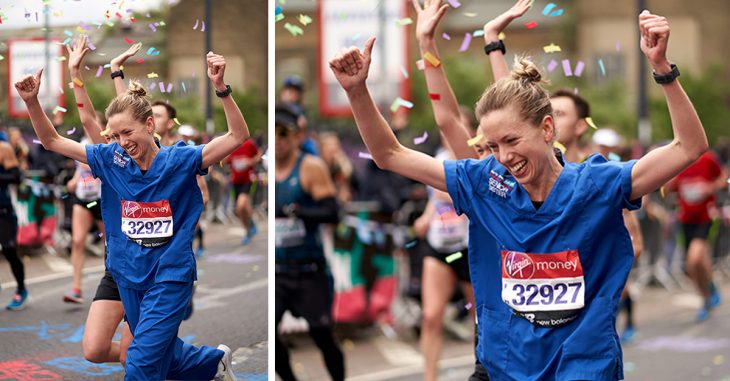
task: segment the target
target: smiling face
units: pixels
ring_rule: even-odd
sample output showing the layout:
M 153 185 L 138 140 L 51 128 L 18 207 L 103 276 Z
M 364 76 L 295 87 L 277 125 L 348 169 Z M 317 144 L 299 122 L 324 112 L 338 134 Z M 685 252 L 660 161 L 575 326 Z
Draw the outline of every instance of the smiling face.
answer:
M 539 126 L 534 126 L 521 118 L 516 110 L 512 106 L 502 109 L 491 111 L 481 118 L 479 130 L 484 137 L 485 146 L 490 150 L 497 161 L 504 165 L 520 184 L 526 187 L 541 186 L 546 175 L 550 170 L 551 157 L 553 153 L 551 143 L 554 137 L 554 128 L 552 116 L 546 114 Z
M 154 128 L 154 122 L 153 117 L 147 118 L 146 122 L 142 123 L 134 119 L 130 111 L 115 114 L 109 117 L 107 126 L 110 130 L 110 136 L 116 142 L 126 151 L 135 162 L 139 163 L 151 161 L 155 153 L 155 145 L 153 136 Z

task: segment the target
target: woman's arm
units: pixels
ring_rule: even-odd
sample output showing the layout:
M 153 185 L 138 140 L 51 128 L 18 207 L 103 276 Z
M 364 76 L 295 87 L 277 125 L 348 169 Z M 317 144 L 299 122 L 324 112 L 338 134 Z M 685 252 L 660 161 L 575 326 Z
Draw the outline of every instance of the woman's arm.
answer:
M 434 66 L 424 59 L 424 74 L 436 123 L 458 158 L 478 158 L 477 153 L 473 147 L 469 147 L 467 142 L 471 137 L 466 126 L 462 125 L 458 102 L 449 83 L 442 65 Z M 434 35 L 437 26 L 448 8 L 448 4 L 440 5 L 440 0 L 425 0 L 422 8 L 417 0 L 411 0 L 417 14 L 416 35 L 421 54 L 424 58 L 428 53 L 438 59 L 439 55 Z
M 708 148 L 708 141 L 700 120 L 692 104 L 678 80 L 661 85 L 666 99 L 670 115 L 674 136 L 674 140 L 668 145 L 655 149 L 642 158 L 633 166 L 631 175 L 632 183 L 632 189 L 631 200 L 636 199 L 659 188 L 700 157 Z M 656 73 L 664 74 L 670 72 L 671 68 L 666 56 L 666 50 L 670 33 L 670 28 L 666 18 L 652 14 L 645 10 L 639 15 L 639 25 L 641 36 L 641 48 Z
M 107 143 L 100 134 L 104 127 L 99 125 L 94 107 L 85 88 L 82 75 L 80 68 L 86 55 L 90 51 L 87 46 L 88 38 L 86 35 L 81 35 L 73 48 L 70 44 L 66 45 L 66 49 L 68 53 L 68 66 L 73 83 L 73 92 L 78 106 L 80 120 L 84 129 L 94 145 Z
M 138 42 L 134 44 L 124 52 L 118 56 L 111 60 L 110 65 L 111 72 L 121 71 L 122 66 L 127 59 L 135 55 L 139 50 L 142 44 Z M 117 76 L 113 80 L 115 91 L 117 96 L 124 94 L 127 90 L 127 86 L 126 86 L 122 77 Z
M 365 44 L 364 53 L 354 47 L 346 50 L 331 60 L 328 64 L 334 75 L 347 94 L 359 132 L 378 167 L 392 171 L 440 190 L 446 190 L 445 173 L 440 161 L 422 153 L 406 148 L 399 143 L 391 129 L 374 103 L 366 84 L 375 38 L 371 37 Z
M 520 17 L 525 14 L 532 4 L 533 0 L 518 0 L 510 9 L 491 20 L 484 25 L 484 40 L 486 44 L 499 41 L 499 34 L 515 19 Z M 510 71 L 503 53 L 499 50 L 495 50 L 489 54 L 489 58 L 495 82 L 508 76 Z
M 35 76 L 29 75 L 26 76 L 14 84 L 17 91 L 21 98 L 25 103 L 34 129 L 44 148 L 53 151 L 80 162 L 87 163 L 86 150 L 84 145 L 59 135 L 50 121 L 44 112 L 37 96 L 40 88 L 42 73 L 43 69 L 39 69 Z
M 246 140 L 250 136 L 248 128 L 244 118 L 240 110 L 231 95 L 221 98 L 223 105 L 228 127 L 227 133 L 210 141 L 203 149 L 202 154 L 203 158 L 201 168 L 206 169 L 211 165 L 220 161 L 230 154 Z M 207 55 L 208 75 L 217 91 L 225 91 L 227 87 L 224 81 L 224 73 L 226 64 L 223 56 L 209 52 Z

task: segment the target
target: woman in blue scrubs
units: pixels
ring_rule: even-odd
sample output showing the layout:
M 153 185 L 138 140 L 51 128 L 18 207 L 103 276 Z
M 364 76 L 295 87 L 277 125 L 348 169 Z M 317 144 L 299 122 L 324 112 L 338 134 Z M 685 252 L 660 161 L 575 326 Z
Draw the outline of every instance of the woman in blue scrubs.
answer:
M 678 71 L 665 57 L 670 28 L 666 19 L 645 11 L 639 16 L 641 48 L 654 70 L 654 78 L 662 87 L 672 119 L 674 141 L 636 161 L 625 163 L 609 162 L 599 155 L 592 156 L 582 163 L 564 163 L 553 151 L 555 128 L 549 96 L 541 86 L 541 75 L 532 62 L 521 59 L 507 78 L 501 79 L 487 89 L 475 107 L 480 131 L 493 155 L 485 160 L 441 161 L 401 146 L 375 105 L 366 86 L 374 38 L 366 41 L 364 53 L 353 47 L 330 60 L 330 67 L 349 98 L 360 133 L 379 167 L 393 171 L 449 193 L 457 212 L 466 214 L 470 221 L 470 265 L 480 331 L 478 355 L 492 380 L 615 380 L 623 378 L 621 347 L 615 329 L 615 310 L 633 260 L 631 241 L 623 223 L 622 210 L 639 208 L 641 196 L 658 188 L 698 158 L 709 147 L 703 128 L 690 101 L 677 80 Z

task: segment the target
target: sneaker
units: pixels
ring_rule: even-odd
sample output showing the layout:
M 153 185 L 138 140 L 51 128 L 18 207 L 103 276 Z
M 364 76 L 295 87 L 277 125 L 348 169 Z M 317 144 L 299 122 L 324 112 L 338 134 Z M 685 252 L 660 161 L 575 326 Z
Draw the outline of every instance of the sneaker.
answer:
M 717 306 L 721 303 L 721 297 L 717 288 L 714 283 L 715 282 L 711 282 L 710 285 L 711 294 L 708 303 L 710 308 L 713 308 Z
M 199 248 L 196 253 L 196 255 L 198 258 L 202 258 L 204 256 L 205 250 L 204 248 Z
M 250 243 L 252 238 L 257 234 L 257 229 L 256 225 L 252 220 L 250 224 L 250 226 L 245 237 L 243 238 L 242 243 L 244 246 L 249 244 Z
M 699 324 L 699 322 L 703 322 L 709 318 L 709 314 L 710 312 L 708 306 L 703 306 L 698 312 L 696 316 L 696 320 Z
M 625 344 L 633 341 L 635 337 L 636 333 L 636 329 L 633 327 L 626 327 L 622 333 L 620 337 L 620 341 Z
M 63 297 L 63 301 L 67 303 L 83 304 L 84 300 L 80 292 L 73 290 L 68 291 Z
M 11 310 L 20 310 L 25 308 L 25 303 L 28 297 L 28 290 L 23 290 L 21 291 L 16 291 L 13 298 L 10 303 L 6 307 L 6 309 Z
M 224 354 L 219 363 L 217 372 L 214 378 L 214 381 L 238 381 L 233 371 L 232 366 L 232 354 L 230 348 L 223 344 L 221 344 L 216 348 L 224 352 Z

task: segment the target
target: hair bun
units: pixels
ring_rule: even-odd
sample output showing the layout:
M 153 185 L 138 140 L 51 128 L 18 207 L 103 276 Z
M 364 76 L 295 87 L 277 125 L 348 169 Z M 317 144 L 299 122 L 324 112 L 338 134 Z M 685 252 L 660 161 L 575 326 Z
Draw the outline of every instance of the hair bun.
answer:
M 524 57 L 520 57 L 516 59 L 516 60 L 511 73 L 511 78 L 515 80 L 526 81 L 532 83 L 539 83 L 543 82 L 541 74 L 536 65 L 531 61 Z
M 129 85 L 127 90 L 127 94 L 138 97 L 145 97 L 147 94 L 146 89 L 137 81 L 131 81 Z

